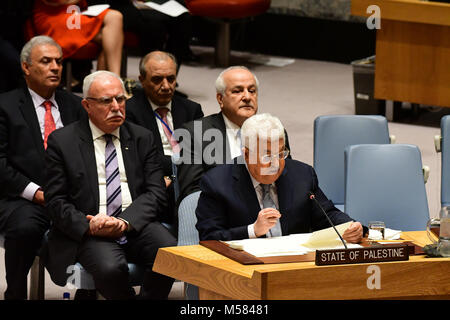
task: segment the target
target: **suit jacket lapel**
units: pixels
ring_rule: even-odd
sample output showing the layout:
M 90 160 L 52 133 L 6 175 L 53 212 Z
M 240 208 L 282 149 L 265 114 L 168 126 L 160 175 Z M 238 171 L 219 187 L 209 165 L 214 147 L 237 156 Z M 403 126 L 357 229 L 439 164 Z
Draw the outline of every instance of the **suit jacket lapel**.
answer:
M 171 112 L 172 116 L 174 129 L 177 129 L 181 127 L 186 121 L 186 112 L 185 108 L 181 105 L 180 105 L 178 100 L 175 96 L 172 100 Z
M 149 125 L 149 130 L 153 133 L 155 140 L 156 145 L 161 147 L 161 151 L 163 150 L 161 137 L 159 131 L 157 121 L 159 121 L 156 117 L 154 113 L 153 109 L 150 103 L 144 93 L 142 92 L 139 98 L 143 107 L 143 108 L 140 109 L 143 111 L 142 114 L 144 118 L 144 123 L 148 123 Z
M 133 187 L 137 185 L 136 176 L 134 173 L 135 168 L 135 164 L 138 160 L 134 158 L 135 153 L 133 149 L 134 145 L 126 123 L 124 123 L 120 128 L 120 140 L 122 155 L 123 160 L 127 178 L 129 190 L 133 200 L 137 195 Z
M 58 105 L 61 118 L 61 120 L 64 126 L 67 125 L 74 116 L 70 114 L 71 110 L 71 108 L 69 108 L 65 107 L 65 103 L 67 103 L 68 102 L 63 99 L 62 93 L 63 94 L 60 90 L 56 90 L 55 95 L 55 99 Z
M 98 176 L 96 162 L 94 145 L 91 131 L 86 117 L 84 120 L 79 122 L 79 147 L 84 163 L 85 168 L 89 181 L 91 192 L 94 196 L 95 203 L 97 210 L 99 205 L 99 199 Z
M 246 207 L 246 212 L 248 212 L 250 216 L 250 221 L 254 222 L 256 219 L 260 210 L 260 205 L 252 182 L 249 174 L 245 166 L 246 165 L 233 165 L 232 173 L 234 180 L 233 187 L 234 191 L 240 198 L 240 203 Z
M 293 203 L 293 190 L 289 178 L 287 171 L 287 167 L 286 165 L 282 173 L 275 183 L 277 188 L 277 193 L 279 205 L 279 210 L 282 215 L 281 219 L 280 219 L 283 235 L 288 234 L 289 226 L 288 228 L 289 217 L 288 212 Z
M 223 141 L 222 149 L 224 153 L 223 158 L 224 163 L 232 163 L 230 148 L 227 138 L 225 122 L 223 116 L 222 112 L 221 112 L 211 117 L 210 125 L 212 126 L 212 127 L 217 129 L 222 133 Z
M 42 156 L 43 159 L 44 153 L 45 151 L 43 143 L 42 134 L 40 128 L 39 122 L 33 102 L 27 88 L 23 88 L 22 94 L 19 100 L 19 108 L 31 132 L 31 135 L 37 149 Z

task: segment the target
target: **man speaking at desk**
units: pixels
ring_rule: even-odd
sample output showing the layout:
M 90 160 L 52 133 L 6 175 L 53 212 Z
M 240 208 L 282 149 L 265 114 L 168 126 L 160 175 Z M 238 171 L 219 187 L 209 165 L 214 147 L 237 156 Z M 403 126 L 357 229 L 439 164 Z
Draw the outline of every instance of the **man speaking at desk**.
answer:
M 198 221 L 196 225 L 201 240 L 234 240 L 259 237 L 272 237 L 300 233 L 306 233 L 331 227 L 326 217 L 317 203 L 310 199 L 309 193 L 313 193 L 334 224 L 338 225 L 353 220 L 346 214 L 337 209 L 319 188 L 316 173 L 312 167 L 296 160 L 286 159 L 289 153 L 284 141 L 284 128 L 279 119 L 268 114 L 259 114 L 246 120 L 241 129 L 244 162 L 239 160 L 234 164 L 219 166 L 206 173 L 200 183 L 201 193 L 196 211 Z M 353 222 L 342 236 L 344 240 L 351 243 L 359 243 L 363 235 L 363 226 L 358 222 Z

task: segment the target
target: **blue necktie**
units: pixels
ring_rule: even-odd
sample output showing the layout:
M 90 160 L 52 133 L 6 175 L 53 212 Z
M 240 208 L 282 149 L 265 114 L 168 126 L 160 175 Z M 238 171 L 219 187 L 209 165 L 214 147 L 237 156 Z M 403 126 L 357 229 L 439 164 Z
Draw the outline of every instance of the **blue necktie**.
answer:
M 270 186 L 272 185 L 266 184 L 260 184 L 261 187 L 263 192 L 263 208 L 275 208 L 276 210 L 276 206 L 271 196 L 270 195 Z M 268 233 L 269 236 L 272 237 L 282 236 L 282 234 L 280 220 L 278 220 L 275 226 L 270 229 Z

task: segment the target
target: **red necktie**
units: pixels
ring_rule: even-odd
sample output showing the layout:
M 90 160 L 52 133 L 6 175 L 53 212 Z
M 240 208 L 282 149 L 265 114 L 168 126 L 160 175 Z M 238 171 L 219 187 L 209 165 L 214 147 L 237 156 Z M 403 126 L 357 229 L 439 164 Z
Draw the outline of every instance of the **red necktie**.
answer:
M 156 111 L 159 114 L 163 121 L 162 126 L 166 136 L 170 143 L 172 148 L 173 153 L 178 153 L 179 151 L 179 146 L 177 142 L 172 136 L 171 130 L 169 129 L 168 125 L 167 114 L 170 110 L 167 108 L 163 107 L 161 108 L 157 108 Z
M 52 131 L 53 132 L 56 128 L 56 125 L 53 117 L 51 112 L 52 104 L 50 101 L 46 100 L 43 104 L 45 108 L 44 129 L 44 147 L 46 150 L 47 146 L 47 141 L 48 137 Z

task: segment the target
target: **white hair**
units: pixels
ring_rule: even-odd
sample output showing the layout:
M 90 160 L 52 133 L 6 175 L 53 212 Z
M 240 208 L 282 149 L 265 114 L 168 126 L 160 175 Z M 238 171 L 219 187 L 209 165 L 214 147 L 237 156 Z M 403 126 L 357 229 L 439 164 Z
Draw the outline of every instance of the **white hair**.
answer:
M 247 119 L 243 124 L 241 128 L 241 137 L 242 145 L 250 150 L 256 150 L 257 140 L 267 141 L 274 141 L 278 142 L 281 138 L 284 144 L 285 135 L 284 132 L 284 127 L 281 122 L 277 117 L 273 116 L 268 113 L 254 115 Z
M 229 71 L 232 70 L 237 69 L 241 69 L 246 70 L 252 74 L 255 80 L 256 86 L 257 91 L 259 87 L 259 82 L 257 78 L 247 67 L 243 66 L 231 66 L 222 71 L 217 78 L 215 82 L 216 93 L 224 94 L 226 89 L 226 85 L 224 79 L 224 74 Z
M 40 35 L 42 36 L 36 36 L 29 40 L 23 47 L 21 51 L 20 58 L 21 63 L 25 62 L 29 64 L 31 64 L 31 53 L 32 49 L 36 46 L 43 45 L 51 45 L 56 47 L 59 51 L 62 56 L 62 50 L 60 45 L 52 38 L 48 36 Z
M 121 84 L 124 93 L 126 92 L 122 79 L 116 74 L 112 72 L 104 70 L 100 70 L 92 73 L 85 77 L 83 83 L 83 98 L 87 98 L 88 96 L 89 91 L 92 84 L 98 76 L 99 77 L 110 76 L 115 78 L 119 80 Z

